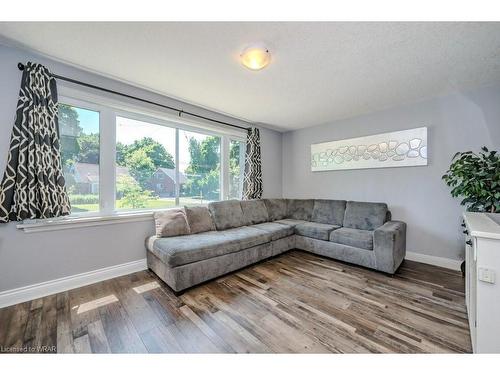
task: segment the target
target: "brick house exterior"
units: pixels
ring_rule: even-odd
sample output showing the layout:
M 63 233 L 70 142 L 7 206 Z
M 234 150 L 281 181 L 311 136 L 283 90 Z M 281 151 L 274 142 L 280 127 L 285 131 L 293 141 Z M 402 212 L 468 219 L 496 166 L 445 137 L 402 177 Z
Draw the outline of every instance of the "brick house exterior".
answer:
M 176 187 L 175 180 L 175 169 L 163 168 L 158 168 L 155 172 L 151 178 L 149 182 L 150 189 L 157 195 L 161 197 L 171 197 L 175 196 Z M 187 180 L 186 176 L 181 172 L 179 170 L 179 182 L 182 186 Z

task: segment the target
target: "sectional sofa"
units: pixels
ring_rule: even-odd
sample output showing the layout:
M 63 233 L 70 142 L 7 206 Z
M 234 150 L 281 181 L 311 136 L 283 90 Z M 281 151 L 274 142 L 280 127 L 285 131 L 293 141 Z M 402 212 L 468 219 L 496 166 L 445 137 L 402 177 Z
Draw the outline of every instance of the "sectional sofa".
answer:
M 298 249 L 381 271 L 390 274 L 394 274 L 405 257 L 406 247 L 406 223 L 399 221 L 392 221 L 390 212 L 385 203 L 356 202 L 352 201 L 311 199 L 265 199 L 261 200 L 240 201 L 234 200 L 210 203 L 208 207 L 215 229 L 206 232 L 173 237 L 159 238 L 154 236 L 146 240 L 148 267 L 176 292 L 260 261 L 283 253 L 292 249 Z

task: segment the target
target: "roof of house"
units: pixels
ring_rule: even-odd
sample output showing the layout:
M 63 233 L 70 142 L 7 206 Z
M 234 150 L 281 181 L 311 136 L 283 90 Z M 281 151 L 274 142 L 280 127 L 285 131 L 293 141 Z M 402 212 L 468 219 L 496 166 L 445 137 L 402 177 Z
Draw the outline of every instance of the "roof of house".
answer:
M 74 170 L 75 181 L 78 183 L 99 183 L 99 164 L 85 163 L 76 162 L 73 166 Z M 116 177 L 125 176 L 131 176 L 127 167 L 116 166 Z
M 175 169 L 165 168 L 161 168 L 161 167 L 156 170 L 162 172 L 166 175 L 173 181 L 175 182 Z M 182 184 L 186 183 L 187 181 L 187 179 L 185 175 L 180 171 L 179 172 L 179 183 Z

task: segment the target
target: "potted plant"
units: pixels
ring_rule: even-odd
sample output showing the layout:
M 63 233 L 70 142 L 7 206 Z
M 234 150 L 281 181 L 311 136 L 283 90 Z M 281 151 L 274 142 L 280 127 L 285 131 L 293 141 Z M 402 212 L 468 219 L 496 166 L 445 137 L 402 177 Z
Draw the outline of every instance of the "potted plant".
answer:
M 467 211 L 484 212 L 500 212 L 500 159 L 496 151 L 489 151 L 486 147 L 482 147 L 481 152 L 477 154 L 471 151 L 463 152 L 458 152 L 454 155 L 449 169 L 442 177 L 446 184 L 452 188 L 451 193 L 452 197 L 462 197 L 461 205 L 465 206 Z M 461 265 L 462 274 L 465 275 L 465 261 Z M 466 227 L 463 222 L 462 226 Z
M 496 151 L 489 151 L 486 147 L 482 147 L 481 152 L 477 154 L 471 151 L 463 152 L 457 152 L 452 159 L 452 163 L 449 169 L 442 177 L 446 184 L 452 188 L 451 193 L 452 197 L 462 197 L 461 205 L 465 206 L 467 211 L 482 212 L 500 212 L 500 158 Z

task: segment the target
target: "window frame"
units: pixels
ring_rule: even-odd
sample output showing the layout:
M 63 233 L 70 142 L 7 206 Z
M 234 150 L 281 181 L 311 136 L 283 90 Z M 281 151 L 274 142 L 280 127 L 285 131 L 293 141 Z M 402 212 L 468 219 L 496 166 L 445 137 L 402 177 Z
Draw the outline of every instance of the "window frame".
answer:
M 175 203 L 179 207 L 179 130 L 198 133 L 203 135 L 220 137 L 220 200 L 228 200 L 229 192 L 229 163 L 230 141 L 236 141 L 246 143 L 246 131 L 221 126 L 217 126 L 212 123 L 179 116 L 176 112 L 171 114 L 168 110 L 160 111 L 147 104 L 141 104 L 136 101 L 120 100 L 111 97 L 78 90 L 63 85 L 59 89 L 59 103 L 95 111 L 99 113 L 99 206 L 99 211 L 74 213 L 63 218 L 68 220 L 86 218 L 92 219 L 98 217 L 147 215 L 164 209 L 118 210 L 116 206 L 116 135 L 117 131 L 116 118 L 121 117 L 167 127 L 175 130 L 175 152 L 174 156 L 176 173 L 176 181 Z

